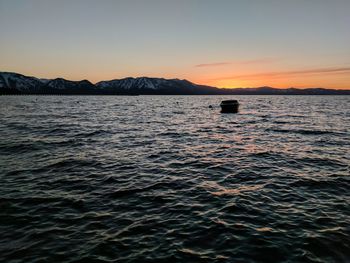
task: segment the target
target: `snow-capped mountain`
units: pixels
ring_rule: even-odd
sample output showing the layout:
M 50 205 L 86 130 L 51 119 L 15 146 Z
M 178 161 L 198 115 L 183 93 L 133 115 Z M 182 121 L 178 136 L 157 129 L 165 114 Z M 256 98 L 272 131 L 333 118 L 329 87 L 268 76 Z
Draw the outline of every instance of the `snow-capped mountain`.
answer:
M 145 77 L 133 78 L 129 78 L 119 79 L 107 81 L 103 81 L 96 83 L 96 87 L 101 90 L 110 91 L 110 92 L 117 91 L 121 93 L 140 94 L 209 94 L 217 92 L 217 88 L 205 86 L 197 85 L 186 80 L 175 79 L 153 78 Z
M 90 82 L 86 80 L 78 81 L 71 81 L 60 78 L 52 79 L 41 79 L 34 77 L 25 76 L 17 73 L 5 72 L 0 72 L 0 93 L 3 94 L 79 94 L 84 93 L 88 94 L 93 93 L 97 90 L 95 86 Z
M 90 95 L 94 94 L 99 95 L 350 95 L 350 90 L 338 90 L 317 88 L 305 89 L 298 89 L 294 88 L 284 89 L 277 89 L 269 87 L 247 88 L 227 89 L 223 89 L 202 85 L 198 85 L 186 80 L 174 79 L 154 78 L 146 77 L 117 79 L 108 81 L 103 81 L 93 84 L 87 80 L 77 81 L 66 80 L 62 78 L 50 79 L 41 79 L 34 77 L 25 76 L 17 73 L 5 72 L 0 72 L 0 95 L 13 94 L 63 94 L 70 95 L 75 94 L 86 95 Z
M 102 81 L 95 84 L 95 85 L 86 80 L 78 81 L 72 81 L 61 78 L 51 79 L 41 79 L 33 77 L 30 77 L 15 73 L 5 72 L 0 72 L 0 94 L 100 94 L 115 95 L 168 94 L 217 94 L 220 90 L 213 87 L 197 85 L 186 80 L 175 79 L 153 78 L 146 77 L 117 79 L 108 81 Z
M 56 91 L 61 92 L 71 92 L 75 93 L 86 92 L 92 92 L 96 90 L 96 87 L 90 82 L 86 80 L 78 81 L 74 81 L 66 80 L 62 78 L 57 78 L 47 82 L 42 88 L 42 90 L 49 90 L 52 92 Z
M 25 76 L 17 73 L 4 72 L 0 72 L 0 90 L 7 89 L 11 91 L 25 92 L 36 91 L 42 87 L 43 83 L 39 78 Z
M 46 87 L 54 89 L 59 89 L 61 90 L 73 88 L 81 88 L 90 86 L 90 88 L 94 88 L 95 86 L 90 82 L 86 80 L 78 81 L 71 81 L 60 78 L 56 78 L 47 82 L 45 86 Z
M 129 77 L 131 78 L 117 79 L 109 81 L 103 81 L 96 83 L 96 87 L 103 89 L 112 89 L 121 88 L 125 90 L 129 90 L 134 88 L 139 89 L 157 89 L 157 87 L 161 85 L 166 83 L 168 81 L 165 79 L 159 79 L 143 77 L 137 78 L 133 78 Z

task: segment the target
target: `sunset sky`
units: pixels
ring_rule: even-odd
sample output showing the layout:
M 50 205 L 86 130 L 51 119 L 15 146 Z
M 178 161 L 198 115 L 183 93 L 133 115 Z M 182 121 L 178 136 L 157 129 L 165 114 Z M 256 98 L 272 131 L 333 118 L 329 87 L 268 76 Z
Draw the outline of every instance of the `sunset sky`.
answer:
M 0 71 L 10 71 L 43 78 L 62 77 L 73 80 L 87 79 L 93 82 L 118 78 L 143 76 L 187 79 L 196 83 L 222 87 L 243 87 L 272 86 L 280 88 L 292 87 L 319 87 L 343 89 L 350 89 L 350 0 L 202 0 L 58 0 L 0 0 Z

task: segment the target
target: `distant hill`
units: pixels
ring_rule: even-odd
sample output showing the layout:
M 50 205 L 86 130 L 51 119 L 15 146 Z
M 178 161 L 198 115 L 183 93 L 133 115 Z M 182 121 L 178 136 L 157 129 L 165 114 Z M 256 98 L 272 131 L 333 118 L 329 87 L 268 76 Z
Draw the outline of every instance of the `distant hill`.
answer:
M 0 72 L 0 95 L 4 95 L 19 94 L 17 95 L 38 94 L 87 95 L 350 95 L 350 90 L 338 90 L 318 88 L 302 89 L 291 88 L 285 89 L 278 89 L 270 87 L 246 88 L 227 89 L 195 84 L 187 80 L 142 77 L 136 78 L 128 78 L 103 81 L 93 84 L 87 80 L 77 81 L 66 80 L 62 78 L 50 79 L 42 79 L 9 72 Z
M 256 88 L 245 88 L 225 89 L 221 89 L 227 91 L 228 94 L 237 95 L 350 95 L 350 90 L 340 90 L 320 88 L 314 88 L 300 89 L 294 88 L 280 89 L 269 87 L 260 87 Z

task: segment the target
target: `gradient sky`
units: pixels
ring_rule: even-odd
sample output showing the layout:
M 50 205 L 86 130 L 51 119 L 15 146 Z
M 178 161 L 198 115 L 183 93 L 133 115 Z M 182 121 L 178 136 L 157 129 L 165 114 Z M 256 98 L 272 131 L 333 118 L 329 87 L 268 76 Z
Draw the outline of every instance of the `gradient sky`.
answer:
M 250 87 L 267 85 L 281 88 L 290 87 L 320 87 L 346 89 L 350 87 L 350 0 L 175 0 L 113 0 L 0 0 L 0 71 L 11 71 L 44 78 L 62 77 L 73 80 L 88 79 L 93 82 L 130 76 L 136 77 L 143 76 L 188 79 L 193 82 L 222 87 Z

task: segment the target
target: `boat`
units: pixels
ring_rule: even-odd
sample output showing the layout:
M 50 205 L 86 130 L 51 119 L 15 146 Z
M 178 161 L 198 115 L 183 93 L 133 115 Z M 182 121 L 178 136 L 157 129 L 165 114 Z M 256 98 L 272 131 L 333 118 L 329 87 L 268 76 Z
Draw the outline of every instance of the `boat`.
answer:
M 223 100 L 220 105 L 221 109 L 221 113 L 238 113 L 239 105 L 238 101 L 236 100 Z

